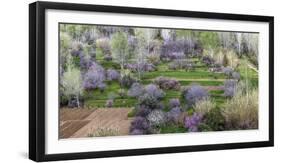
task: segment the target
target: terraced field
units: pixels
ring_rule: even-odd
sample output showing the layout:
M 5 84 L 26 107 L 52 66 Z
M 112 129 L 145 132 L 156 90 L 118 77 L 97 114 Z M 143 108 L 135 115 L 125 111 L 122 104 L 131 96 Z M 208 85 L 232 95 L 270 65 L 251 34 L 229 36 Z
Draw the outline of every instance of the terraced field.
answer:
M 179 81 L 182 87 L 187 87 L 195 83 L 199 84 L 199 85 L 203 86 L 210 91 L 211 96 L 214 97 L 215 101 L 219 104 L 223 103 L 223 98 L 221 95 L 223 94 L 222 87 L 223 83 L 225 79 L 225 75 L 221 73 L 217 73 L 209 72 L 207 66 L 200 62 L 197 58 L 193 58 L 194 69 L 189 71 L 181 70 L 169 70 L 168 67 L 169 62 L 159 64 L 156 71 L 148 72 L 144 72 L 141 83 L 146 85 L 154 81 L 156 78 L 161 76 L 173 78 Z M 98 90 L 91 91 L 86 93 L 86 98 L 85 102 L 86 106 L 91 107 L 104 107 L 107 99 L 110 94 L 115 93 L 116 97 L 114 101 L 114 107 L 134 107 L 138 101 L 134 98 L 129 97 L 125 95 L 122 99 L 116 92 L 121 88 L 118 82 L 114 81 L 110 83 L 107 82 L 107 87 L 103 93 Z M 180 91 L 172 90 L 165 90 L 166 95 L 164 99 L 164 103 L 166 104 L 170 98 L 180 98 Z M 116 68 L 117 66 L 112 62 L 108 62 L 100 61 L 102 65 L 108 68 Z

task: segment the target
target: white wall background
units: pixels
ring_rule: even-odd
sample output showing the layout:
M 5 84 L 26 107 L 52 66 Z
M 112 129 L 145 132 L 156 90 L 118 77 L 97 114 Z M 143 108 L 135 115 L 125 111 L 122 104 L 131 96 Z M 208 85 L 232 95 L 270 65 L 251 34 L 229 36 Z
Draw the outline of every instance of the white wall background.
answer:
M 1 1 L 0 12 L 0 84 L 0 162 L 32 162 L 27 159 L 28 143 L 28 4 L 34 1 L 30 0 L 8 0 Z M 231 163 L 244 162 L 278 162 L 281 158 L 281 120 L 278 115 L 281 115 L 280 107 L 281 87 L 281 73 L 278 72 L 281 68 L 281 45 L 281 15 L 280 8 L 281 4 L 276 0 L 257 0 L 253 1 L 239 0 L 225 1 L 227 0 L 171 0 L 167 1 L 161 0 L 120 0 L 116 1 L 112 0 L 67 0 L 67 2 L 84 3 L 141 7 L 159 8 L 185 10 L 234 13 L 243 14 L 269 15 L 275 17 L 275 112 L 275 147 L 250 149 L 229 150 L 172 154 L 125 157 L 90 160 L 68 161 L 69 162 L 96 162 L 100 163 L 119 162 L 125 163 L 138 162 L 176 162 L 218 162 L 216 163 L 225 162 Z M 56 0 L 63 2 L 63 0 Z

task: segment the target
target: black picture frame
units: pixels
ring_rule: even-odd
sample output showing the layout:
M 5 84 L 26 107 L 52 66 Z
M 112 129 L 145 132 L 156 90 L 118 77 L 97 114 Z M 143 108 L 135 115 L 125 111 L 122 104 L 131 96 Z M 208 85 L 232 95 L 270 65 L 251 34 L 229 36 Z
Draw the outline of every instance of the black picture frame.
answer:
M 274 24 L 274 18 L 269 16 L 245 15 L 220 13 L 200 12 L 159 9 L 145 8 L 124 7 L 81 4 L 46 2 L 35 2 L 29 5 L 29 159 L 36 161 L 49 161 L 62 160 L 81 159 L 122 156 L 143 155 L 151 154 L 172 153 L 196 151 L 218 150 L 227 149 L 262 147 L 274 146 L 274 113 L 273 109 L 274 101 Z M 45 16 L 46 18 L 45 11 L 48 9 L 76 11 L 89 11 L 130 14 L 153 15 L 180 17 L 201 18 L 227 20 L 253 21 L 260 22 L 269 22 L 269 28 L 269 87 L 268 85 L 269 93 L 269 141 L 238 143 L 220 144 L 172 147 L 158 147 L 146 149 L 119 150 L 111 151 L 85 152 L 81 153 L 45 154 L 45 103 L 46 105 L 45 96 L 45 65 Z

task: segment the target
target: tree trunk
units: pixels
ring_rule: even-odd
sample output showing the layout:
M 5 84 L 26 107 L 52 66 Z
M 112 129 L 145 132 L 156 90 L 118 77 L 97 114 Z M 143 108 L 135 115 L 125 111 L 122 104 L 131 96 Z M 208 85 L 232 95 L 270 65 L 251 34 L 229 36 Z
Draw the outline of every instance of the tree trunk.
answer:
M 77 105 L 79 109 L 80 106 L 79 99 L 79 95 L 78 94 L 76 100 L 77 98 Z

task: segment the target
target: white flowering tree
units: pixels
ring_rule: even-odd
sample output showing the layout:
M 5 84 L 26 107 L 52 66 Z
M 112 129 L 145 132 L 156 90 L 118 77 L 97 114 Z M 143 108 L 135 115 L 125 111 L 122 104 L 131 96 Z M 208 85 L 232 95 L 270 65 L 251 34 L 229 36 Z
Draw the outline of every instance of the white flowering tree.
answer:
M 128 61 L 129 57 L 129 50 L 127 34 L 123 32 L 116 32 L 112 37 L 111 42 L 112 56 L 114 60 L 114 61 L 119 63 L 121 67 L 121 70 L 123 70 L 124 66 L 124 64 Z
M 68 64 L 66 70 L 63 74 L 61 78 L 61 82 L 63 93 L 67 97 L 70 102 L 71 100 L 74 96 L 77 101 L 77 106 L 80 107 L 80 104 L 79 99 L 82 94 L 82 89 L 83 91 L 82 84 L 82 80 L 80 70 L 72 65 L 73 64 Z

